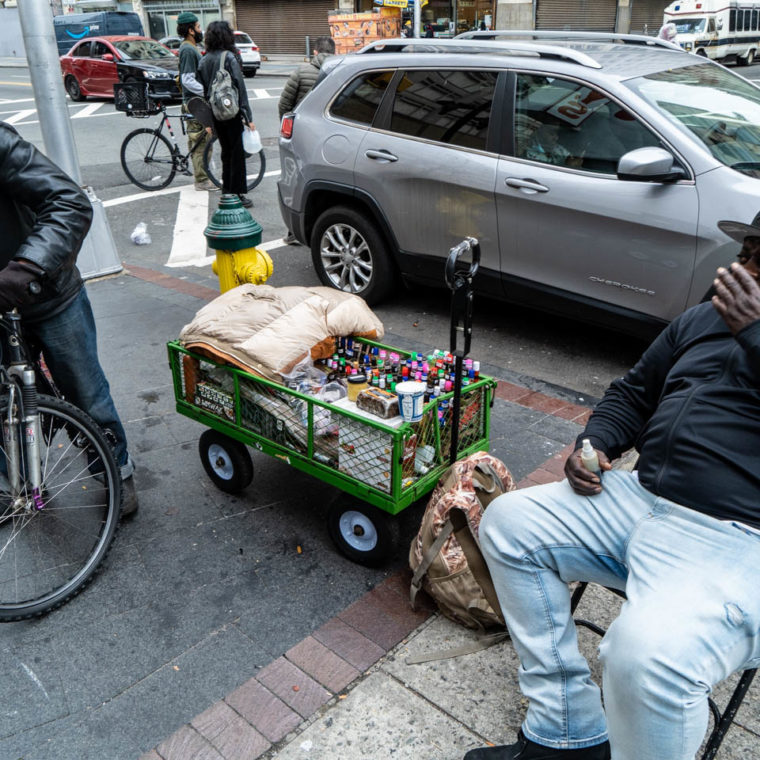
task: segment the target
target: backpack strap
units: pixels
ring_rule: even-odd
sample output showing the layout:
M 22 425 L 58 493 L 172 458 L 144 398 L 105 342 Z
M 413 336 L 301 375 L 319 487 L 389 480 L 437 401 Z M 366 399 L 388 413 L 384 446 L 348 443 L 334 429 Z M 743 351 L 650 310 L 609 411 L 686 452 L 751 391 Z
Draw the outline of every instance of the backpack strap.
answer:
M 406 664 L 410 665 L 445 659 L 452 658 L 481 651 L 509 638 L 509 634 L 506 630 L 493 633 L 487 634 L 478 637 L 475 641 L 464 645 L 443 650 L 438 650 L 423 654 L 413 655 L 405 659 Z
M 218 74 L 221 71 L 224 66 L 226 56 L 228 51 L 226 50 L 227 49 L 223 50 L 219 60 L 219 65 L 217 71 Z
M 469 568 L 491 607 L 503 624 L 504 620 L 495 589 L 479 544 L 475 536 L 470 523 L 468 513 L 460 508 L 454 507 L 449 512 L 448 522 L 452 523 L 455 535 L 465 555 Z
M 416 609 L 415 602 L 417 594 L 422 587 L 422 580 L 426 574 L 430 566 L 439 553 L 443 545 L 454 530 L 450 517 L 443 525 L 435 541 L 428 547 L 422 546 L 422 560 L 420 564 L 417 568 L 412 578 L 410 586 L 410 601 L 412 609 Z

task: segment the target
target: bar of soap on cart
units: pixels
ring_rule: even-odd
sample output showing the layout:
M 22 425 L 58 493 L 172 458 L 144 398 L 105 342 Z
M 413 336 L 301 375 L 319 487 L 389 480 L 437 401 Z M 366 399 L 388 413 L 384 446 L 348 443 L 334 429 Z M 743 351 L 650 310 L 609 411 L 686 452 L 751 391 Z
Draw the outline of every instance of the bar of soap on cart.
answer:
M 356 399 L 356 404 L 358 408 L 381 418 L 386 419 L 399 415 L 398 398 L 395 394 L 383 389 L 372 387 L 360 391 Z

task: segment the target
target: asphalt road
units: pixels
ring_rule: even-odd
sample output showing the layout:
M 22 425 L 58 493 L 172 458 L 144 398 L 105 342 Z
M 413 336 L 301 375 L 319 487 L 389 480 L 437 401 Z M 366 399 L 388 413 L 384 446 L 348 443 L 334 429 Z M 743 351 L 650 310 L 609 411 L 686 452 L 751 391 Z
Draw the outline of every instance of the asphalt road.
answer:
M 471 356 L 487 364 L 493 374 L 540 388 L 543 383 L 565 388 L 586 399 L 601 396 L 607 384 L 633 364 L 645 346 L 645 342 L 607 330 L 483 299 L 476 299 Z M 190 178 L 178 177 L 164 194 L 145 193 L 129 183 L 119 163 L 119 149 L 124 136 L 136 128 L 155 124 L 157 118 L 131 119 L 115 111 L 111 102 L 91 99 L 84 103 L 68 103 L 84 180 L 104 202 L 121 260 L 144 266 L 216 288 L 217 282 L 208 263 L 201 266 L 167 266 L 179 253 L 175 230 L 182 186 L 190 185 Z M 274 285 L 318 284 L 307 248 L 277 245 L 285 230 L 277 207 L 276 184 L 279 172 L 277 100 L 285 79 L 260 75 L 247 81 L 255 119 L 262 136 L 267 158 L 267 173 L 261 185 L 253 192 L 253 216 L 263 227 L 263 242 L 269 245 L 275 271 L 269 282 Z M 445 347 L 449 338 L 449 293 L 445 290 L 416 288 L 411 290 L 400 289 L 396 298 L 376 310 L 385 325 L 390 340 L 401 346 Z M 28 73 L 25 69 L 4 69 L 0 71 L 0 118 L 11 121 L 28 140 L 43 146 Z M 194 211 L 194 245 L 203 250 L 202 231 L 219 195 L 212 195 L 206 215 L 203 208 Z M 149 246 L 135 246 L 130 240 L 130 234 L 138 222 L 145 222 L 153 240 Z M 741 70 L 741 74 L 760 82 L 760 64 Z

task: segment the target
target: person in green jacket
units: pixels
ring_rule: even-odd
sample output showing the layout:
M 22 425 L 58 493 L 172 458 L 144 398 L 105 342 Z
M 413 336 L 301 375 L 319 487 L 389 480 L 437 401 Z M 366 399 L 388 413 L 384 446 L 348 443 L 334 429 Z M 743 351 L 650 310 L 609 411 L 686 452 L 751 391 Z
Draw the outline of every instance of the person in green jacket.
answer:
M 292 72 L 285 85 L 279 100 L 278 108 L 280 119 L 286 113 L 293 110 L 315 85 L 324 60 L 335 53 L 335 42 L 330 36 L 320 36 L 316 40 L 312 58 L 309 63 L 300 65 L 296 70 Z
M 203 38 L 198 17 L 191 12 L 185 11 L 179 14 L 177 21 L 177 34 L 184 39 L 179 48 L 179 69 L 180 83 L 183 101 L 182 112 L 188 114 L 187 103 L 190 98 L 197 96 L 204 97 L 204 87 L 197 79 L 197 73 L 201 60 L 201 54 L 198 47 Z M 191 155 L 196 191 L 212 191 L 217 189 L 206 173 L 203 164 L 203 157 L 206 145 L 210 138 L 210 130 L 194 119 L 190 119 L 185 123 L 188 139 L 188 149 L 193 151 Z

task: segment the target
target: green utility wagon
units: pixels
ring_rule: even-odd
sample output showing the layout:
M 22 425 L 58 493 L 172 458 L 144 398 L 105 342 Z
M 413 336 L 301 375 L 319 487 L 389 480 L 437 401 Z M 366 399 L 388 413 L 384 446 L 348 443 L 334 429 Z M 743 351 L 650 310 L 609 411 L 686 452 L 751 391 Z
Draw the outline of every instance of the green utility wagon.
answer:
M 427 403 L 421 421 L 416 423 L 380 419 L 344 402 L 328 403 L 234 367 L 217 363 L 172 341 L 167 345 L 173 377 L 177 411 L 209 427 L 200 437 L 199 450 L 203 466 L 216 487 L 233 494 L 249 486 L 253 476 L 253 467 L 247 445 L 277 458 L 345 492 L 333 503 L 328 516 L 328 530 L 340 551 L 353 560 L 368 565 L 381 563 L 391 551 L 393 531 L 388 519 L 431 491 L 449 464 L 454 418 L 453 390 Z M 460 389 L 456 459 L 489 447 L 490 414 L 496 382 L 492 377 L 483 377 Z M 364 339 L 355 339 L 409 359 L 411 353 Z

